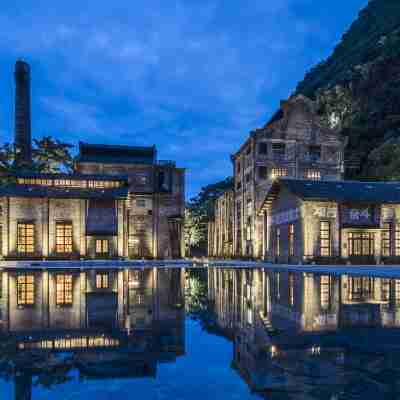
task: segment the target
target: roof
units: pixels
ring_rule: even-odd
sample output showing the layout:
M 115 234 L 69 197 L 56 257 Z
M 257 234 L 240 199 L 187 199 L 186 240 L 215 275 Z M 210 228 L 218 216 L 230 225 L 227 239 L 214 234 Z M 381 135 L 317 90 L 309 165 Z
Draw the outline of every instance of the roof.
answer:
M 107 189 L 89 188 L 89 189 L 65 187 L 44 186 L 34 185 L 26 185 L 8 184 L 6 185 L 0 186 L 0 197 L 15 197 L 38 198 L 55 198 L 74 199 L 78 198 L 91 199 L 126 199 L 128 194 L 128 187 Z
M 16 172 L 11 175 L 18 178 L 29 178 L 46 179 L 53 180 L 57 179 L 80 180 L 94 180 L 105 181 L 103 180 L 112 181 L 128 181 L 128 175 L 118 175 L 96 174 L 86 174 L 74 173 L 70 174 L 66 173 L 42 173 L 31 171 L 23 171 L 21 172 Z
M 262 206 L 261 210 L 267 208 L 277 196 L 282 187 L 288 188 L 289 192 L 307 201 L 331 201 L 361 203 L 374 204 L 378 203 L 387 204 L 400 204 L 400 182 L 373 182 L 351 181 L 317 181 L 298 179 L 282 178 L 274 182 L 268 192 Z
M 91 144 L 80 142 L 79 145 L 79 154 L 76 159 L 77 162 L 95 162 L 100 163 L 123 164 L 154 164 L 156 160 L 156 150 L 155 146 L 149 146 L 145 147 L 137 146 L 113 145 L 97 144 Z

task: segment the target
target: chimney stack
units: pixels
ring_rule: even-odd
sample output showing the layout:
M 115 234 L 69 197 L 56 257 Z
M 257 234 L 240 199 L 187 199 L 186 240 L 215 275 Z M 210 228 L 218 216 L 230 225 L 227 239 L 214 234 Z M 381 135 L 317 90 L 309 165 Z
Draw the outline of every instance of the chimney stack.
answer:
M 25 61 L 18 60 L 15 65 L 15 83 L 16 87 L 15 104 L 15 141 L 16 161 L 17 165 L 27 165 L 31 164 L 32 160 L 31 129 L 31 115 L 30 92 L 30 67 Z

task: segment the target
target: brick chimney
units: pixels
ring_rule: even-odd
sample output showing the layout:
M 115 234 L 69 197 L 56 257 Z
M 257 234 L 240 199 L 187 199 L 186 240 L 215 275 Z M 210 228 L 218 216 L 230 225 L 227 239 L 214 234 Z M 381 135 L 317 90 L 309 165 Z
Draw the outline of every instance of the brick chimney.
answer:
M 30 92 L 30 67 L 25 61 L 17 60 L 15 66 L 15 83 L 16 87 L 15 102 L 15 141 L 16 161 L 17 165 L 29 165 L 32 161 L 31 127 L 31 115 Z

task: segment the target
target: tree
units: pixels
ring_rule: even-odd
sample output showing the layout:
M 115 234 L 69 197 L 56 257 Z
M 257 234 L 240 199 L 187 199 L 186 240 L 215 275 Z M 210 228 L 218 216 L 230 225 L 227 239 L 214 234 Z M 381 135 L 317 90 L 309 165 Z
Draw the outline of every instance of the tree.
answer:
M 36 172 L 48 173 L 67 172 L 72 172 L 73 160 L 69 150 L 74 146 L 54 139 L 50 136 L 46 136 L 40 139 L 34 139 L 33 154 L 32 164 L 29 169 Z M 13 173 L 19 170 L 19 166 L 15 163 L 15 157 L 14 144 L 6 143 L 0 146 L 0 173 Z
M 185 220 L 185 226 L 187 225 L 188 234 L 187 239 L 188 241 L 190 238 L 191 243 L 186 241 L 186 246 L 190 246 L 189 249 L 195 249 L 201 254 L 205 255 L 207 251 L 208 222 L 214 217 L 214 210 L 215 200 L 226 191 L 232 189 L 233 185 L 233 177 L 229 177 L 221 181 L 202 187 L 198 195 L 191 199 L 186 206 L 188 221 Z M 186 238 L 186 231 L 185 233 L 185 240 Z

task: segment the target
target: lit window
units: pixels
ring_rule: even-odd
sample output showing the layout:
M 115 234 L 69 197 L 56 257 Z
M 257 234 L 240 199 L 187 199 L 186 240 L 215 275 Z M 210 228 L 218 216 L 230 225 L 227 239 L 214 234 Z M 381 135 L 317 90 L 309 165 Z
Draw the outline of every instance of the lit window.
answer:
M 109 285 L 108 273 L 97 273 L 96 276 L 96 288 L 99 289 L 106 289 L 110 286 Z
M 390 280 L 386 278 L 382 278 L 381 283 L 381 297 L 382 301 L 389 301 L 390 291 Z
M 395 282 L 395 301 L 396 305 L 399 305 L 400 303 L 400 279 L 396 279 Z
M 288 234 L 289 256 L 294 256 L 294 225 L 292 224 L 290 224 L 288 230 Z
M 324 275 L 320 277 L 320 300 L 321 308 L 323 309 L 327 309 L 330 307 L 331 295 L 331 277 L 328 275 Z
M 281 239 L 280 228 L 277 228 L 276 231 L 276 256 L 280 257 L 280 241 Z
M 96 254 L 99 255 L 107 255 L 109 251 L 109 243 L 107 239 L 96 239 Z
M 30 274 L 20 274 L 17 278 L 17 305 L 34 305 L 34 295 L 35 293 L 34 288 L 34 275 Z
M 18 223 L 17 230 L 17 248 L 19 253 L 23 253 L 25 254 L 30 253 L 34 253 L 34 223 Z
M 395 250 L 396 256 L 400 256 L 400 225 L 396 225 L 395 236 Z
M 310 169 L 306 171 L 306 178 L 312 180 L 321 180 L 321 172 L 318 170 L 312 169 Z
M 276 292 L 277 300 L 280 300 L 280 273 L 278 272 L 276 272 Z
M 64 254 L 73 252 L 72 251 L 72 224 L 70 223 L 57 223 L 56 226 L 56 252 L 59 253 L 64 253 Z
M 382 256 L 383 256 L 387 257 L 391 255 L 391 224 L 386 222 L 383 226 L 381 243 L 382 247 Z
M 330 257 L 331 255 L 331 231 L 330 222 L 328 221 L 321 221 L 320 224 L 320 255 L 324 257 Z
M 273 168 L 271 172 L 271 179 L 276 179 L 281 177 L 285 177 L 288 175 L 288 171 L 287 168 Z
M 293 273 L 289 273 L 288 278 L 288 289 L 289 301 L 289 305 L 292 306 L 294 305 L 294 277 Z
M 56 274 L 56 305 L 68 305 L 72 304 L 72 300 L 73 296 L 72 291 L 72 274 Z

